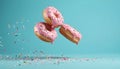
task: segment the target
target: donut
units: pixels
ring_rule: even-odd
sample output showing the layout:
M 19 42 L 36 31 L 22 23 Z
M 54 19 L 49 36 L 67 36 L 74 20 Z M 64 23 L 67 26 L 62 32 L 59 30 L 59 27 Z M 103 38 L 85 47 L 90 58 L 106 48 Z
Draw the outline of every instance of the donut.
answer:
M 53 43 L 53 42 L 56 38 L 57 37 L 57 33 L 53 28 L 52 30 L 51 25 L 48 25 L 48 24 L 44 22 L 41 22 L 37 23 L 34 27 L 34 32 L 38 38 L 44 41 Z
M 50 26 L 51 24 L 53 29 L 54 28 L 58 27 L 62 25 L 64 20 L 62 15 L 56 8 L 49 6 L 51 7 L 47 7 L 43 12 L 43 17 L 47 24 L 48 23 Z
M 74 43 L 78 44 L 78 43 L 80 40 L 82 36 L 80 33 L 69 25 L 65 24 L 64 24 L 60 27 L 59 31 L 61 34 Z

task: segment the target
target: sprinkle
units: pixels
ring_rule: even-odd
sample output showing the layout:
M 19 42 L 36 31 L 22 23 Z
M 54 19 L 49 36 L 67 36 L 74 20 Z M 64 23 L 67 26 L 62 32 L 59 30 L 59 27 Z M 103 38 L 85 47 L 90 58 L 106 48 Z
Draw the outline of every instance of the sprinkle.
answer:
M 89 61 L 89 59 L 87 58 L 84 60 Z
M 19 53 L 17 57 L 19 58 L 23 57 L 22 56 L 21 52 L 20 55 Z
M 69 59 L 64 57 L 63 60 L 67 60 Z
M 21 66 L 21 64 L 18 64 L 18 66 Z
M 27 63 L 25 60 L 23 63 Z
M 17 38 L 18 34 L 19 33 L 14 33 L 14 37 L 15 35 Z
M 36 50 L 33 52 L 35 54 L 39 52 Z
M 10 35 L 10 33 L 7 34 Z
M 42 54 L 44 54 L 44 52 L 42 51 L 39 52 Z
M 57 61 L 57 64 L 60 64 L 60 61 Z

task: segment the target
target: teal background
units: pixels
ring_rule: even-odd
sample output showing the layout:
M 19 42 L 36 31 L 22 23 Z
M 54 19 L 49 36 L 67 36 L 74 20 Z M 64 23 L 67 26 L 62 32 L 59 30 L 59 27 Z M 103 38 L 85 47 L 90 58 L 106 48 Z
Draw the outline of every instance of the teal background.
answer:
M 0 39 L 2 42 L 1 44 L 4 46 L 0 47 L 0 55 L 12 55 L 22 53 L 24 56 L 25 54 L 34 55 L 33 51 L 37 50 L 39 51 L 43 50 L 46 54 L 51 55 L 56 55 L 58 56 L 62 54 L 66 56 L 77 57 L 83 56 L 84 55 L 88 57 L 94 57 L 99 56 L 106 57 L 106 56 L 110 58 L 115 57 L 120 55 L 120 0 L 0 0 Z M 82 34 L 82 38 L 78 45 L 75 44 L 71 42 L 62 36 L 59 32 L 59 28 L 56 29 L 58 33 L 58 37 L 57 38 L 54 42 L 53 44 L 41 41 L 35 35 L 33 31 L 33 27 L 34 27 L 36 23 L 45 21 L 44 20 L 42 14 L 43 9 L 44 9 L 49 6 L 53 6 L 57 8 L 62 14 L 64 18 L 65 23 L 70 25 L 76 29 Z M 120 68 L 119 65 L 120 63 L 118 58 L 118 61 L 114 63 L 110 61 L 110 62 L 106 60 L 106 62 L 101 63 L 97 62 L 93 64 L 89 63 L 83 63 L 81 64 L 81 68 L 89 68 L 89 67 L 93 68 L 97 68 L 97 66 L 100 68 L 104 69 L 116 68 L 114 69 Z M 70 68 L 75 68 L 75 67 L 79 69 L 80 64 L 76 63 L 62 65 L 57 69 L 63 69 L 65 66 L 65 69 Z M 49 67 L 53 68 L 57 68 L 57 66 L 52 65 L 48 65 L 48 67 L 45 66 L 47 65 L 41 65 L 43 69 L 45 68 L 49 68 Z M 16 31 L 16 27 L 18 27 L 18 30 L 19 36 L 15 37 L 15 36 L 11 34 Z M 8 23 L 11 27 L 12 28 L 8 28 Z M 22 29 L 23 24 L 25 27 L 25 29 Z M 31 65 L 32 68 L 36 65 Z M 7 64 L 3 66 L 6 68 Z M 110 67 L 108 66 L 113 66 L 114 67 Z M 108 67 L 104 66 L 107 65 Z M 13 42 L 17 41 L 16 42 L 16 43 Z M 14 62 L 11 63 L 14 64 Z M 39 64 L 38 67 L 39 69 Z
M 62 53 L 66 55 L 70 55 L 74 54 L 78 55 L 85 54 L 119 54 L 120 52 L 120 5 L 119 6 L 120 2 L 119 0 L 69 0 L 71 1 L 63 0 L 16 0 L 0 0 L 0 36 L 2 37 L 3 45 L 5 46 L 1 47 L 0 48 L 0 54 L 11 54 L 22 53 L 27 54 L 32 52 L 30 51 L 38 50 L 42 50 L 48 54 L 55 54 L 57 55 Z M 57 8 L 62 13 L 64 17 L 65 23 L 70 25 L 76 29 L 81 33 L 83 37 L 79 43 L 78 45 L 74 44 L 65 38 L 59 33 L 58 29 L 56 29 L 58 33 L 58 37 L 57 38 L 53 44 L 47 43 L 40 40 L 34 35 L 33 28 L 37 22 L 40 22 L 44 21 L 42 15 L 42 10 L 49 6 L 53 6 Z M 7 34 L 15 31 L 16 30 L 12 28 L 8 29 L 8 24 L 12 25 L 11 26 L 15 25 L 19 27 L 19 33 L 21 33 L 24 35 L 21 35 L 16 38 L 13 36 Z M 14 41 L 17 39 L 21 39 L 20 40 L 24 39 L 25 40 L 24 44 L 22 41 L 20 41 L 15 44 L 14 45 Z M 25 30 L 22 30 L 21 27 L 23 25 L 25 26 Z M 4 49 L 6 49 L 5 53 L 1 51 Z M 16 22 L 20 22 L 17 24 L 16 23 Z M 29 20 L 28 22 L 25 20 Z M 20 23 L 21 22 L 23 22 L 23 24 Z M 23 48 L 23 50 L 20 49 Z

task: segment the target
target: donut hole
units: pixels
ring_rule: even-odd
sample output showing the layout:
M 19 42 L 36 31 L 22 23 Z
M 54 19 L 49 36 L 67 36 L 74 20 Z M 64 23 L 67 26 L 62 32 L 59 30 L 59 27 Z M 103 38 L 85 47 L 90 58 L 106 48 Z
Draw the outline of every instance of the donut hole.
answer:
M 45 24 L 45 28 L 49 31 L 53 30 L 52 29 L 51 25 L 49 25 L 45 23 L 43 24 Z
M 60 16 L 58 14 L 54 13 L 55 17 L 58 18 Z

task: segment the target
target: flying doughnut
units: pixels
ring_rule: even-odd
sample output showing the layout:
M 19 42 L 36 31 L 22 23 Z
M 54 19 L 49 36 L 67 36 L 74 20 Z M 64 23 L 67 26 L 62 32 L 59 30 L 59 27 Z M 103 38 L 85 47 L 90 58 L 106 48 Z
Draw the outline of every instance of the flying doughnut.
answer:
M 54 28 L 58 27 L 62 25 L 64 21 L 62 14 L 55 8 L 53 7 L 48 7 L 43 11 L 43 15 L 44 19 L 46 22 L 47 23 L 50 25 L 52 25 L 52 28 Z
M 59 31 L 61 34 L 74 43 L 78 44 L 79 41 L 82 37 L 82 35 L 76 30 L 69 25 L 65 24 L 64 24 L 60 27 Z
M 52 30 L 51 26 L 44 22 L 41 22 L 37 23 L 34 27 L 34 32 L 38 38 L 44 41 L 53 43 L 53 42 L 56 38 L 57 37 L 57 33 L 53 28 Z

